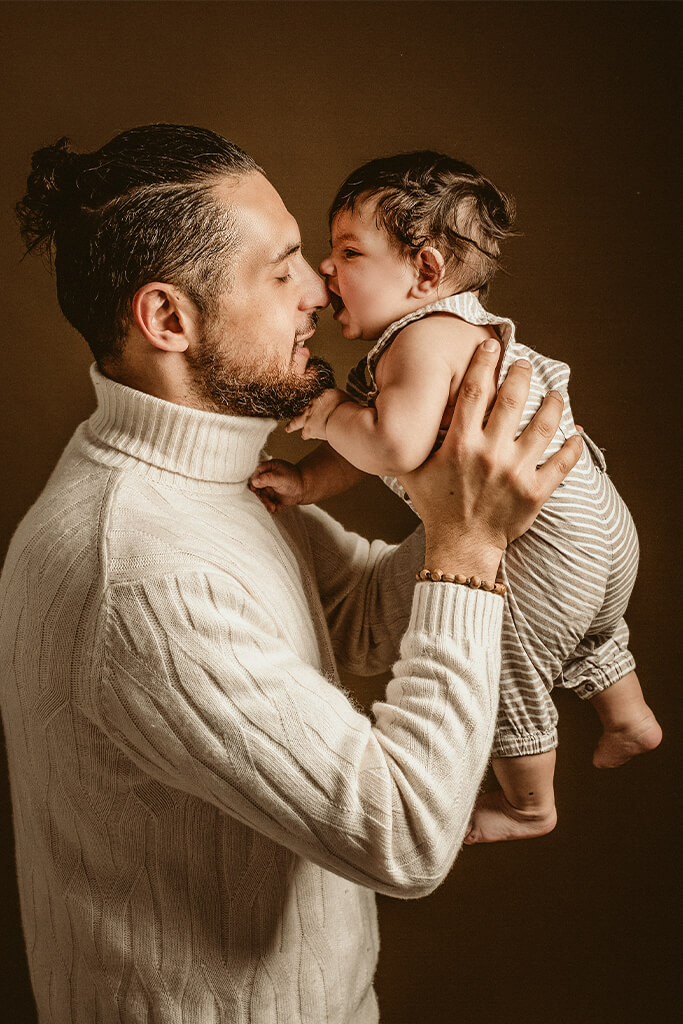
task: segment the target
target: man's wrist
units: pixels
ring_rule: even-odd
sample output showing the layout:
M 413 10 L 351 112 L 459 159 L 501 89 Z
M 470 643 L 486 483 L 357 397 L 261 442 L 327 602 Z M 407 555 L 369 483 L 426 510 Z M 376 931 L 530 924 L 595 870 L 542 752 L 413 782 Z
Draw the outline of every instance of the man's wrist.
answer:
M 500 548 L 474 540 L 468 541 L 465 537 L 446 541 L 426 542 L 424 567 L 435 572 L 442 572 L 450 574 L 461 574 L 468 577 L 475 576 L 493 582 L 497 574 L 503 552 Z

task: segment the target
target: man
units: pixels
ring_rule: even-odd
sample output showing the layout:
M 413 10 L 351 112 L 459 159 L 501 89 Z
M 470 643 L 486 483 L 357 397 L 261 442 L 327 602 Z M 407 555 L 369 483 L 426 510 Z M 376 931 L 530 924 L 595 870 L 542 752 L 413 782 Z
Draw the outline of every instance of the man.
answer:
M 363 1024 L 379 1019 L 372 983 L 378 946 L 374 890 L 407 899 L 429 893 L 444 879 L 459 848 L 487 760 L 496 710 L 502 601 L 498 595 L 447 582 L 413 582 L 421 566 L 494 581 L 502 549 L 525 528 L 579 455 L 579 441 L 535 469 L 559 419 L 561 403 L 552 396 L 517 442 L 513 441 L 528 386 L 529 368 L 515 365 L 484 430 L 483 402 L 499 356 L 497 345 L 475 356 L 443 448 L 405 482 L 426 529 L 396 548 L 351 536 L 318 509 L 284 509 L 272 519 L 247 486 L 275 420 L 297 414 L 331 379 L 305 348 L 328 294 L 303 257 L 297 225 L 259 167 L 242 151 L 209 131 L 156 124 L 122 133 L 95 154 L 70 154 L 65 141 L 37 152 L 19 215 L 29 249 L 54 246 L 60 306 L 93 348 L 97 410 L 76 432 L 40 498 L 17 529 L 0 581 L 3 715 L 11 776 L 21 906 L 31 974 L 41 1022 L 122 1022 Z M 394 678 L 370 720 L 353 707 L 338 685 L 337 663 L 359 673 L 378 673 L 394 664 Z

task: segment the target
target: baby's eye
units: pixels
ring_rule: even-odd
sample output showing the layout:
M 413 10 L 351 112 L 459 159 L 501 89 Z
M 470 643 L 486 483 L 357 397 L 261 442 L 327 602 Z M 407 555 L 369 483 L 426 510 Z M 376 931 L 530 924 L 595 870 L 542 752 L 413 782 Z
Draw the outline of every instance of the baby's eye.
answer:
M 291 273 L 288 272 L 287 274 L 283 276 L 277 277 L 277 280 L 282 283 L 286 283 L 287 281 L 291 279 Z

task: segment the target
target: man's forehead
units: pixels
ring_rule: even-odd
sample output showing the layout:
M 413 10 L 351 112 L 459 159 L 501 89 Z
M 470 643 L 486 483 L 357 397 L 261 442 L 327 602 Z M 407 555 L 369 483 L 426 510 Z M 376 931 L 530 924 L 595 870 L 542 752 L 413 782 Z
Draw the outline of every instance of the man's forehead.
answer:
M 287 209 L 278 192 L 264 176 L 257 171 L 237 178 L 228 178 L 215 185 L 216 196 L 232 209 L 241 237 L 242 247 L 256 251 L 268 262 L 277 262 L 300 246 L 299 228 L 295 219 Z

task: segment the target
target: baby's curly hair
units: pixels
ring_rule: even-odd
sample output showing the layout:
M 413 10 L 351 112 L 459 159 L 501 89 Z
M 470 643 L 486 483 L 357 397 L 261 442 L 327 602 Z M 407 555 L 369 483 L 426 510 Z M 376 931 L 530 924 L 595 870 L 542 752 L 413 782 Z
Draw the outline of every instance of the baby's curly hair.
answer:
M 489 283 L 499 268 L 500 242 L 513 234 L 514 202 L 471 166 L 461 161 L 433 151 L 423 150 L 372 160 L 350 174 L 339 189 L 329 211 L 330 226 L 337 213 L 374 200 L 376 222 L 406 255 L 416 254 L 425 244 L 438 248 L 445 261 L 447 278 L 457 291 L 478 290 L 482 297 L 487 293 Z

